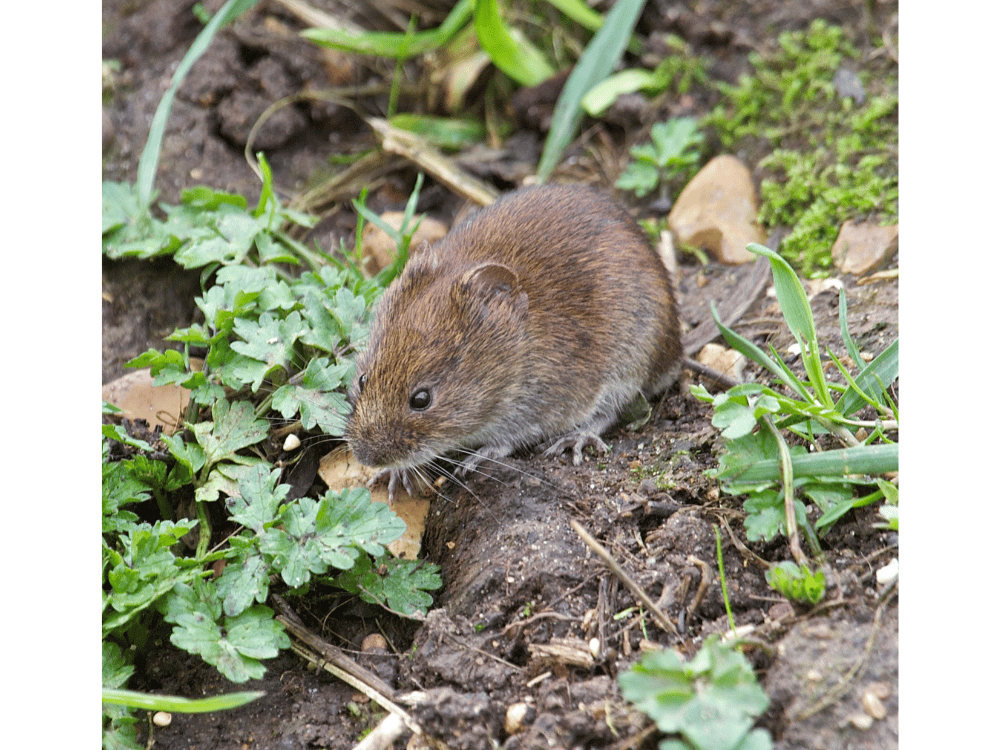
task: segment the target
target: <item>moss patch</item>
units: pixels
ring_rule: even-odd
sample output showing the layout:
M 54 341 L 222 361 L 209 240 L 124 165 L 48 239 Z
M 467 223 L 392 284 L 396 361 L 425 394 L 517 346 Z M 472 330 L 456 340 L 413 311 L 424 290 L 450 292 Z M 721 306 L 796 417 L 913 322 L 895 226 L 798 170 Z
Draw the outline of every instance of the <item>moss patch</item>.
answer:
M 784 32 L 778 36 L 779 52 L 766 57 L 752 52 L 749 58 L 756 74 L 741 77 L 737 85 L 718 84 L 724 99 L 702 122 L 714 128 L 725 148 L 766 154 L 759 161 L 762 204 L 758 219 L 768 229 L 783 225 L 792 228 L 781 244 L 780 252 L 809 276 L 824 275 L 831 264 L 830 249 L 843 222 L 848 219 L 873 219 L 882 223 L 898 221 L 898 84 L 895 68 L 887 75 L 865 67 L 843 30 L 818 19 L 804 32 Z M 839 93 L 834 81 L 838 71 L 850 78 L 849 68 L 863 68 L 856 73 L 866 97 L 861 103 Z

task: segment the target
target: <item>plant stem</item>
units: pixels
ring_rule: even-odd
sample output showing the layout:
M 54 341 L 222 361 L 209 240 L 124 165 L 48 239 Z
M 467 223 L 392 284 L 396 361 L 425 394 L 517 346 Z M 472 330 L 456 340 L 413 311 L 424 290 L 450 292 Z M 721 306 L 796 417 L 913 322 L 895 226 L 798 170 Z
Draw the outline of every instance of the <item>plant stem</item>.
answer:
M 790 451 L 782 436 L 774 424 L 771 416 L 767 415 L 762 419 L 772 433 L 776 440 L 779 453 L 779 462 L 784 493 L 784 502 L 787 534 L 789 547 L 793 557 L 799 565 L 807 565 L 807 559 L 802 551 L 799 541 L 798 530 L 795 515 L 793 476 Z

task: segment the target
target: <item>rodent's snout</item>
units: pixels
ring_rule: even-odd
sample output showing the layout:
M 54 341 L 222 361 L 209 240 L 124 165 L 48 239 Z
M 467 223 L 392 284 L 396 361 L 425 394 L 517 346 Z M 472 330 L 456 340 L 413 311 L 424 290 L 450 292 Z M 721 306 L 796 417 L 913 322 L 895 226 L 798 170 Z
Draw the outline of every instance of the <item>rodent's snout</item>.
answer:
M 412 456 L 416 445 L 415 436 L 405 425 L 367 418 L 364 404 L 358 403 L 353 407 L 345 428 L 344 435 L 355 458 L 365 465 L 380 468 L 394 466 L 404 463 Z

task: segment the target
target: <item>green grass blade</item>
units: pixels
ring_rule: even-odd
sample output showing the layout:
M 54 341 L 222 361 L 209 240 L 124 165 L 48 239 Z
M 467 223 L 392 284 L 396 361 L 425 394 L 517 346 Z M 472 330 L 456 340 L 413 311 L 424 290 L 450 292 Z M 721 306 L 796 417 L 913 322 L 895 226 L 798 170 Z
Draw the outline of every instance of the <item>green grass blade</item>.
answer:
M 756 254 L 767 257 L 771 264 L 776 294 L 785 320 L 802 350 L 803 363 L 810 381 L 821 403 L 831 407 L 833 403 L 823 374 L 819 348 L 814 320 L 806 293 L 797 275 L 785 259 L 771 249 L 756 243 L 750 243 L 747 249 Z
M 261 0 L 228 0 L 224 6 L 215 14 L 198 35 L 182 59 L 174 73 L 169 86 L 161 99 L 153 118 L 145 146 L 138 165 L 137 174 L 137 194 L 141 206 L 148 207 L 151 203 L 157 167 L 167 120 L 170 113 L 176 92 L 193 65 L 207 49 L 217 31 L 223 26 L 257 4 Z
M 577 132 L 584 115 L 581 104 L 584 95 L 595 86 L 607 78 L 617 65 L 628 42 L 646 0 L 618 0 L 607 14 L 606 20 L 587 46 L 568 78 L 558 99 L 538 169 L 538 178 L 541 183 L 546 181 Z
M 636 92 L 643 89 L 653 87 L 662 83 L 662 78 L 651 71 L 644 69 L 627 69 L 610 76 L 589 90 L 581 101 L 581 105 L 586 112 L 592 116 L 598 117 L 612 105 L 619 96 Z
M 842 285 L 839 291 L 838 311 L 841 334 L 843 342 L 848 353 L 857 367 L 863 368 L 864 364 L 856 345 L 848 330 L 847 321 L 847 310 L 846 293 Z
M 524 40 L 517 40 L 505 24 L 500 14 L 497 0 L 475 0 L 474 25 L 480 45 L 499 69 L 522 86 L 534 86 L 552 76 L 555 72 L 541 53 Z
M 303 37 L 319 45 L 361 54 L 397 59 L 404 59 L 436 49 L 444 45 L 467 24 L 473 13 L 474 0 L 460 0 L 438 28 L 417 33 L 375 32 L 354 33 L 338 29 L 320 28 L 310 28 L 300 32 Z
M 102 702 L 142 709 L 166 711 L 176 713 L 199 713 L 236 708 L 264 696 L 265 691 L 246 691 L 200 699 L 191 699 L 175 696 L 156 695 L 121 689 L 102 688 Z
M 400 113 L 389 118 L 389 123 L 394 127 L 411 132 L 425 139 L 433 145 L 444 149 L 457 150 L 486 139 L 486 128 L 481 122 L 470 119 L 451 118 L 411 113 Z
M 898 444 L 860 445 L 849 448 L 802 455 L 793 455 L 791 459 L 794 476 L 798 478 L 813 476 L 826 477 L 858 474 L 867 475 L 878 475 L 898 470 Z M 757 483 L 769 481 L 780 481 L 781 477 L 779 459 L 768 459 L 757 462 L 737 475 L 719 479 L 735 480 L 742 484 Z
M 585 28 L 591 31 L 597 31 L 601 26 L 604 20 L 603 16 L 595 11 L 580 0 L 548 0 L 549 4 L 556 8 L 562 13 Z
M 860 372 L 854 381 L 862 391 L 874 399 L 882 393 L 882 386 L 888 386 L 897 378 L 899 366 L 898 337 L 880 354 Z M 855 390 L 851 389 L 838 401 L 835 407 L 838 412 L 848 416 L 864 406 L 866 401 Z
M 723 324 L 718 316 L 717 310 L 713 301 L 710 305 L 711 313 L 726 343 L 733 349 L 743 354 L 771 373 L 806 401 L 812 400 L 804 384 L 795 377 L 779 358 L 772 359 L 762 350 L 750 341 L 730 329 Z

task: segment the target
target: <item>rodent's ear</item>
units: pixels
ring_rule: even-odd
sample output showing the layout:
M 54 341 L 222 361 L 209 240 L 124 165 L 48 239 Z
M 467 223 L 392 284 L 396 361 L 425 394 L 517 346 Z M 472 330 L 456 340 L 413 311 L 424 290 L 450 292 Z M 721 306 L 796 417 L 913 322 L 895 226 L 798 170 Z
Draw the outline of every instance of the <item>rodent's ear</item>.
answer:
M 488 263 L 476 267 L 466 272 L 462 278 L 462 285 L 467 288 L 486 297 L 496 294 L 512 294 L 517 291 L 519 282 L 517 274 L 506 266 L 500 264 Z
M 432 246 L 427 240 L 424 240 L 415 245 L 411 245 L 409 249 L 409 256 L 411 257 L 423 255 L 428 252 Z

